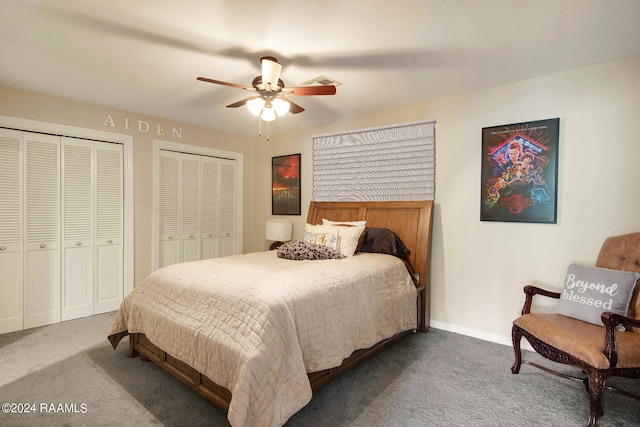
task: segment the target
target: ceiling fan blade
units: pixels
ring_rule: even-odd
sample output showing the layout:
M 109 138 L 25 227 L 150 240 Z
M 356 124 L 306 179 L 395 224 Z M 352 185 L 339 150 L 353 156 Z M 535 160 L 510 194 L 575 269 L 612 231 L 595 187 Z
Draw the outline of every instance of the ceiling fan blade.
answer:
M 316 86 L 294 87 L 287 87 L 286 90 L 292 92 L 288 95 L 299 96 L 324 95 L 336 95 L 336 86 L 332 85 L 328 85 L 326 86 Z
M 290 100 L 283 97 L 290 105 L 289 112 L 292 114 L 297 114 L 302 112 L 306 110 Z
M 233 103 L 226 106 L 228 108 L 237 108 L 246 105 L 247 102 L 253 99 L 257 98 L 257 96 L 253 96 Z
M 272 57 L 261 57 L 262 77 L 262 84 L 269 90 L 273 90 L 277 87 L 280 76 L 282 65 L 277 62 L 276 58 Z
M 238 84 L 221 81 L 203 77 L 197 77 L 197 80 L 226 86 L 242 89 L 253 91 L 256 90 L 252 87 L 250 87 Z

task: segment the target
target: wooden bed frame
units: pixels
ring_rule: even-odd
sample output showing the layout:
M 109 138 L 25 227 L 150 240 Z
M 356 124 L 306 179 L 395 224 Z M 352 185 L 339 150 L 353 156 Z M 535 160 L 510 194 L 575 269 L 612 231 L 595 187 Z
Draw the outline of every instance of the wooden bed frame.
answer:
M 409 262 L 419 279 L 416 285 L 418 292 L 417 305 L 418 319 L 417 330 L 427 333 L 429 325 L 431 238 L 433 217 L 433 201 L 403 201 L 399 202 L 311 202 L 306 223 L 321 224 L 323 218 L 335 221 L 348 221 L 367 220 L 367 226 L 391 229 L 399 236 L 411 252 Z M 141 354 L 184 383 L 224 411 L 228 411 L 231 393 L 228 389 L 220 386 L 188 365 L 168 354 L 154 344 L 141 333 L 130 334 L 130 341 L 128 357 L 134 357 Z M 312 390 L 317 390 L 413 331 L 409 330 L 382 341 L 370 348 L 356 351 L 338 367 L 308 374 Z

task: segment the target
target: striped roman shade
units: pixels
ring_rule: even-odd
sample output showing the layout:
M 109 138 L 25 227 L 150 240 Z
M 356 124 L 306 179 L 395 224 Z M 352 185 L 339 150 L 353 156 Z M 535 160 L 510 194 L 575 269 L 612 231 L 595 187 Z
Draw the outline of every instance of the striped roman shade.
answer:
M 345 132 L 313 136 L 313 201 L 382 201 L 405 200 L 435 200 L 435 120 L 428 121 L 412 122 Z

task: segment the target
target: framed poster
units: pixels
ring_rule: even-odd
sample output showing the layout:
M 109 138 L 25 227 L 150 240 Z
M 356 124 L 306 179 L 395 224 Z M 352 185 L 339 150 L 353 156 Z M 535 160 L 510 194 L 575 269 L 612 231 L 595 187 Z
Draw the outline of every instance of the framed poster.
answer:
M 483 128 L 482 132 L 481 221 L 523 222 L 534 223 L 548 223 L 555 224 L 557 220 L 557 194 L 559 118 L 550 119 Z
M 300 164 L 301 154 L 293 154 L 272 158 L 272 215 L 301 215 L 300 180 Z

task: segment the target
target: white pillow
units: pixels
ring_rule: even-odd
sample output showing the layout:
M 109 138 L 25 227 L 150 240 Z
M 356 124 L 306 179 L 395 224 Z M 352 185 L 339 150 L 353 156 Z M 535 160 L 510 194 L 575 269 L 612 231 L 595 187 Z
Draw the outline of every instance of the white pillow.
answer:
M 333 221 L 323 218 L 323 225 L 332 225 L 334 226 L 341 225 L 362 226 L 366 226 L 366 220 L 362 221 Z
M 348 257 L 353 256 L 357 247 L 360 236 L 365 229 L 365 226 L 340 226 L 318 225 L 312 225 L 307 223 L 305 226 L 305 232 L 316 234 L 319 233 L 326 233 L 338 231 L 338 251 L 343 255 Z

